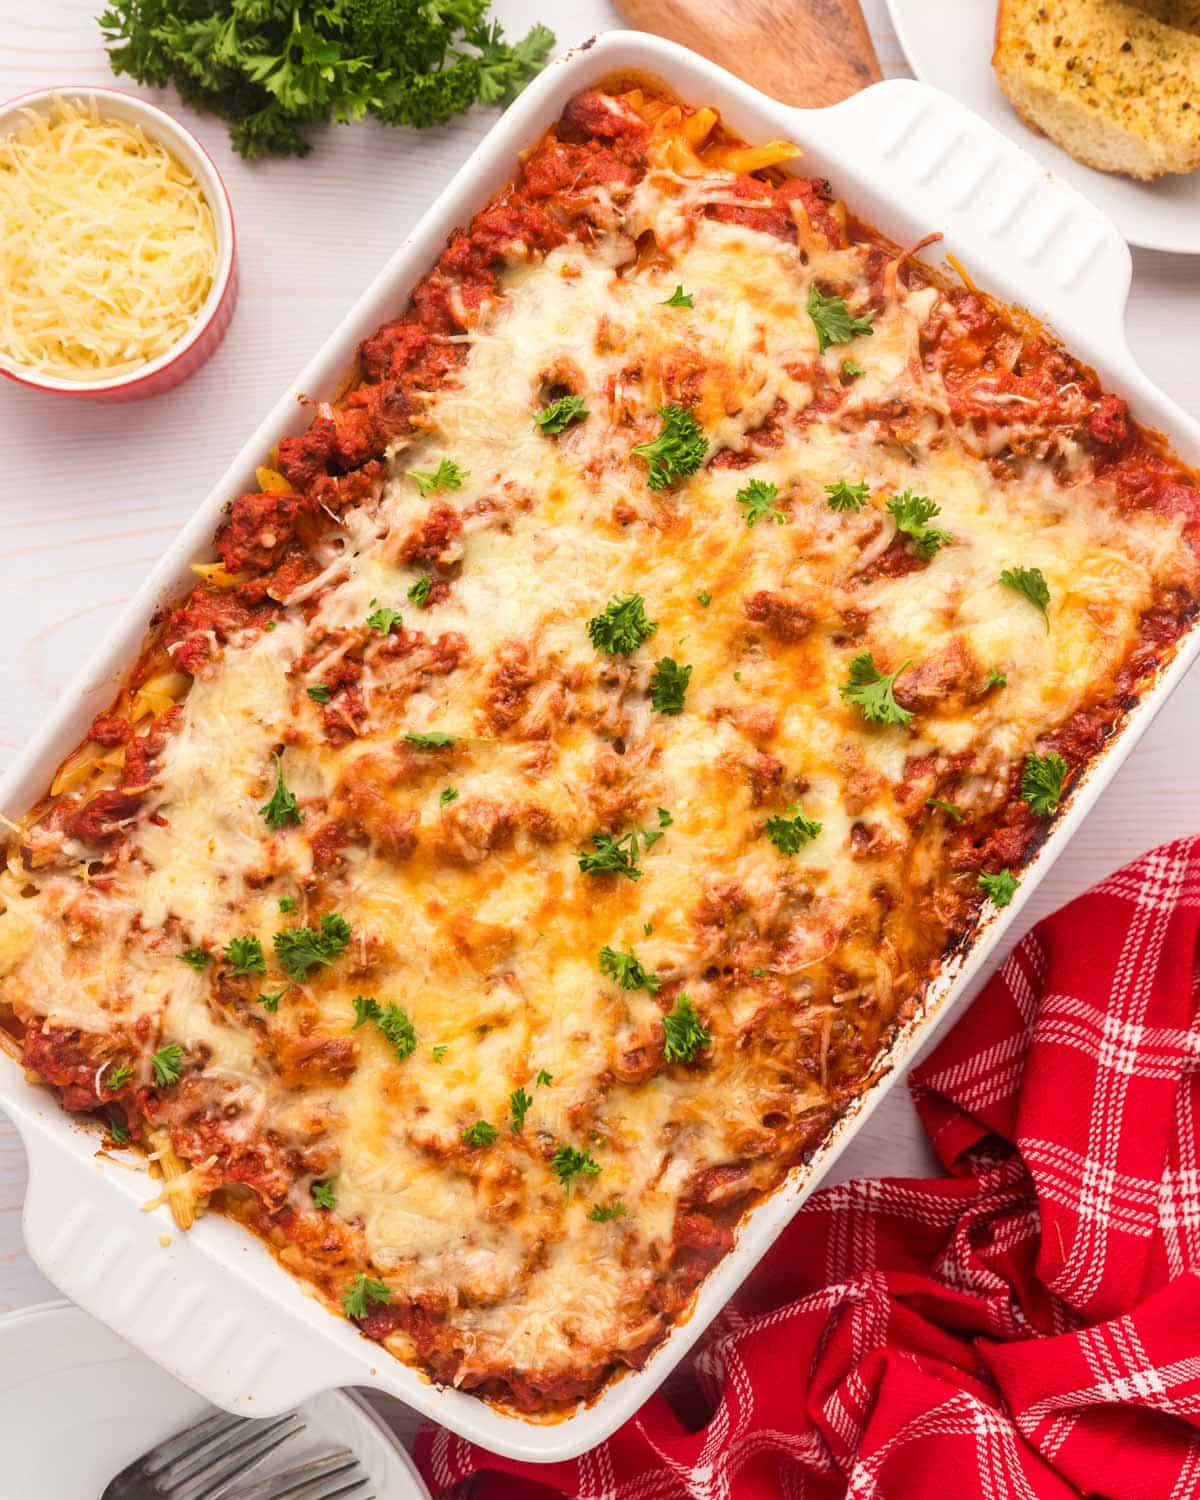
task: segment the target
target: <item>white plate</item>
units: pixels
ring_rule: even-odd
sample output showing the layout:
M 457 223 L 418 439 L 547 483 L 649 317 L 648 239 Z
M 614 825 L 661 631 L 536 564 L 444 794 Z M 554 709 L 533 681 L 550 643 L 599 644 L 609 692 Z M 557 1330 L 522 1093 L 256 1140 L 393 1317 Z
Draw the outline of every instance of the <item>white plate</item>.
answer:
M 0 1318 L 0 1493 L 15 1500 L 95 1500 L 118 1470 L 158 1442 L 206 1415 L 213 1408 L 85 1313 L 66 1302 L 44 1304 Z M 347 1447 L 359 1458 L 380 1500 L 429 1500 L 429 1493 L 408 1456 L 379 1418 L 351 1392 L 329 1392 L 316 1396 L 300 1408 L 307 1430 L 286 1443 L 255 1473 L 267 1474 L 301 1460 L 314 1439 Z
M 1170 175 L 1149 184 L 1085 167 L 1020 121 L 997 83 L 990 64 L 997 0 L 886 0 L 898 37 L 916 76 L 957 97 L 1075 187 L 1110 216 L 1130 244 L 1177 253 L 1200 254 L 1200 170 L 1187 175 Z

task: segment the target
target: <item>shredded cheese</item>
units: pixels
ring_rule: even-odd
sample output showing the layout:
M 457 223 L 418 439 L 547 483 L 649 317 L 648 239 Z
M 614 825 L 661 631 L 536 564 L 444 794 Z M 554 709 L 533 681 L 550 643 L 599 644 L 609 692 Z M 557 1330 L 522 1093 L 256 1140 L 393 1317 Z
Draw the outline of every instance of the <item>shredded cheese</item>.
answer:
M 94 103 L 57 99 L 49 115 L 25 110 L 25 123 L 0 146 L 0 358 L 12 366 L 82 383 L 127 374 L 163 354 L 186 333 L 211 290 L 218 252 L 213 214 L 198 183 L 168 150 L 133 124 L 100 116 Z

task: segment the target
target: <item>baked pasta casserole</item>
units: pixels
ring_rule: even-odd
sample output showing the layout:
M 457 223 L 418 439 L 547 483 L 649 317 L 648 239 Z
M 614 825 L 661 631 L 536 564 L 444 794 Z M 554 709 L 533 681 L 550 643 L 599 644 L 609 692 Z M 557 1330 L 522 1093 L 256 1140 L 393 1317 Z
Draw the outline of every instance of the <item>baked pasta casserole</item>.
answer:
M 859 222 L 827 182 L 784 173 L 795 147 L 740 143 L 709 108 L 689 108 L 643 84 L 578 95 L 500 194 L 453 236 L 405 310 L 363 342 L 354 381 L 265 459 L 256 491 L 233 500 L 192 590 L 158 613 L 126 683 L 39 804 L 10 825 L 0 921 L 0 1011 L 7 1043 L 63 1103 L 145 1150 L 180 1223 L 214 1210 L 240 1219 L 328 1306 L 430 1376 L 523 1411 L 554 1415 L 649 1356 L 733 1241 L 740 1217 L 808 1156 L 886 1063 L 888 1045 L 944 962 L 1013 891 L 1076 781 L 1189 626 L 1200 598 L 1200 490 L 1191 474 L 1040 327 Z

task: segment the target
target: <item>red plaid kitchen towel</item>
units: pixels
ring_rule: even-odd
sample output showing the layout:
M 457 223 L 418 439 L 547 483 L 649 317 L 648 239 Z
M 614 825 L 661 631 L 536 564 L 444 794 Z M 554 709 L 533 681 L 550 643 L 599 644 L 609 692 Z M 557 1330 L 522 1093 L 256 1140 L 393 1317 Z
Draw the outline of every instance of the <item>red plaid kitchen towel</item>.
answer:
M 924 1500 L 1061 1500 L 1082 1495 L 1124 1500 L 1194 1500 L 1200 1486 L 1200 837 L 1153 850 L 1035 928 L 1016 949 L 964 1019 L 909 1081 L 924 1126 L 949 1175 L 935 1180 L 881 1179 L 837 1185 L 814 1195 L 710 1332 L 693 1364 L 690 1392 L 656 1396 L 608 1442 L 577 1460 L 542 1467 L 501 1460 L 436 1428 L 422 1431 L 417 1459 L 435 1492 L 477 1473 L 473 1495 L 498 1500 L 562 1494 L 586 1500 L 776 1500 Z

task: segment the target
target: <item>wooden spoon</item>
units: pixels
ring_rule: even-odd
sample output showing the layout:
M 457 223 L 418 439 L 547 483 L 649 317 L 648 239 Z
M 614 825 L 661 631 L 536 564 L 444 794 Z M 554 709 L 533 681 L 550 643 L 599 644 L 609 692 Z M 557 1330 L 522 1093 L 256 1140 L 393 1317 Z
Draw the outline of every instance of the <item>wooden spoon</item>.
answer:
M 819 107 L 837 102 L 881 79 L 881 73 L 858 0 L 615 0 L 617 10 L 633 28 L 649 31 L 686 46 L 721 65 L 783 103 L 805 107 Z

